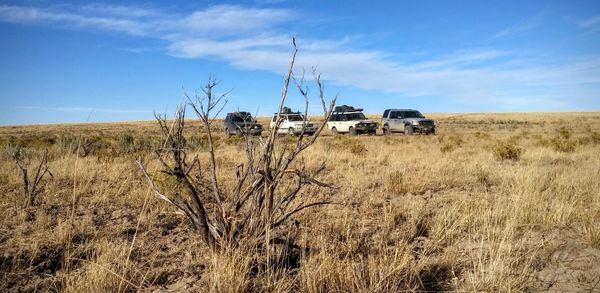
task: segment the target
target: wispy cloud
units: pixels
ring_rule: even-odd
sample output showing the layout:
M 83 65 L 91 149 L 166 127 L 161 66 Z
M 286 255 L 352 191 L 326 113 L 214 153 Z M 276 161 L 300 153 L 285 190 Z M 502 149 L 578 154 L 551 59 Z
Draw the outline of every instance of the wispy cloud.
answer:
M 400 59 L 380 50 L 353 49 L 352 39 L 311 39 L 300 36 L 298 42 L 300 49 L 298 64 L 309 67 L 317 65 L 324 78 L 337 84 L 413 97 L 441 97 L 469 103 L 493 103 L 504 107 L 530 105 L 539 105 L 541 101 L 550 101 L 557 107 L 566 103 L 576 94 L 585 98 L 600 98 L 600 57 L 592 56 L 567 64 L 547 64 L 528 61 L 529 56 L 523 56 L 517 52 L 488 48 L 466 49 L 440 56 L 429 56 L 429 60 L 417 62 Z M 84 29 L 115 31 L 135 36 L 143 36 L 163 40 L 166 44 L 165 53 L 180 58 L 208 58 L 221 60 L 241 69 L 264 70 L 282 74 L 289 61 L 291 35 L 285 32 L 289 25 L 302 19 L 298 13 L 285 9 L 255 8 L 232 5 L 219 5 L 185 14 L 167 13 L 149 8 L 91 5 L 80 8 L 40 8 L 0 5 L 0 21 Z M 543 23 L 542 16 L 536 16 L 496 33 L 493 38 L 501 38 L 535 29 Z M 582 26 L 595 26 L 598 20 L 591 18 Z M 96 109 L 93 111 L 115 111 L 110 109 Z M 71 108 L 85 111 L 93 109 Z
M 595 31 L 600 31 L 600 15 L 596 15 L 588 18 L 575 21 L 575 23 L 579 28 L 590 31 L 597 32 Z
M 96 108 L 90 107 L 52 107 L 30 106 L 19 106 L 15 109 L 32 110 L 54 111 L 61 112 L 68 112 L 91 113 L 116 114 L 143 114 L 154 113 L 150 110 L 123 109 Z
M 537 15 L 524 20 L 519 22 L 513 25 L 495 33 L 493 38 L 497 39 L 498 38 L 503 38 L 523 33 L 537 28 L 543 24 L 543 18 L 541 15 Z

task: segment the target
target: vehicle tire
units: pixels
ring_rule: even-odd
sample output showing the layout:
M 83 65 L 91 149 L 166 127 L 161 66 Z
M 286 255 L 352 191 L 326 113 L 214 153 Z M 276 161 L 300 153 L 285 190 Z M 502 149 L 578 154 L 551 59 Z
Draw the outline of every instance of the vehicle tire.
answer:
M 331 131 L 333 135 L 334 136 L 340 135 L 339 134 L 339 133 L 336 128 L 337 127 L 332 127 Z
M 391 131 L 389 125 L 384 125 L 383 130 L 383 134 L 386 135 L 390 135 L 391 133 Z
M 405 125 L 405 135 L 413 135 L 413 129 L 411 125 L 407 125 L 406 127 Z
M 294 129 L 291 127 L 290 127 L 287 132 L 288 135 L 291 136 L 295 136 Z
M 356 136 L 357 134 L 357 133 L 354 127 L 350 127 L 349 130 L 349 135 L 352 136 Z
M 242 131 L 240 129 L 236 129 L 236 135 L 240 137 L 244 136 L 243 135 Z

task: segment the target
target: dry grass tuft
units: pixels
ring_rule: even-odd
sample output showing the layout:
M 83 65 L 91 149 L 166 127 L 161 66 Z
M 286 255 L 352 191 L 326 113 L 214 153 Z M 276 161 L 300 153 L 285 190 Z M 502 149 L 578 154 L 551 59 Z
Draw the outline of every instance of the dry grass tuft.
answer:
M 492 149 L 492 153 L 497 160 L 505 161 L 504 160 L 518 161 L 525 150 L 521 147 L 520 147 L 510 140 L 506 141 L 502 141 L 495 144 Z

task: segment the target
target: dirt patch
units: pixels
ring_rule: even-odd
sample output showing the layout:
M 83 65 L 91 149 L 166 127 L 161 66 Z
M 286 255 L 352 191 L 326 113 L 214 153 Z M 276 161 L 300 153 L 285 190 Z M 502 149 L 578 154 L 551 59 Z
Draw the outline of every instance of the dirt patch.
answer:
M 600 292 L 600 250 L 582 243 L 581 238 L 573 233 L 558 233 L 548 239 L 546 245 L 555 249 L 550 254 L 544 267 L 535 274 L 535 289 L 551 292 Z

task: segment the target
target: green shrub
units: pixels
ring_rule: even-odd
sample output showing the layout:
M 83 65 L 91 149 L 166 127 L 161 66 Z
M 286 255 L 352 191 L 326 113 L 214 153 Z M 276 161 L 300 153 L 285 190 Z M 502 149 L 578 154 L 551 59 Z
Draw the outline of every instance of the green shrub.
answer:
M 492 147 L 492 152 L 495 158 L 502 161 L 507 160 L 518 161 L 524 151 L 524 149 L 520 147 L 513 142 L 509 141 L 503 141 L 499 142 Z

